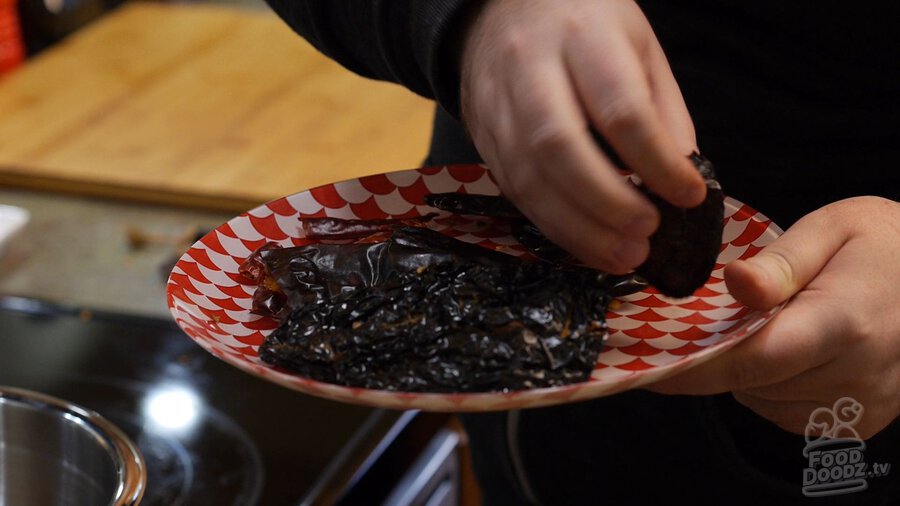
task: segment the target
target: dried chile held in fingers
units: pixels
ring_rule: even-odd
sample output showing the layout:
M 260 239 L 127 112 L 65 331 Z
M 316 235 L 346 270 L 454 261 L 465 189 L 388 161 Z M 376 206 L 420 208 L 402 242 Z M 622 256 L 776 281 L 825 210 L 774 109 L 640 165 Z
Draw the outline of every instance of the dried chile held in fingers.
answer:
M 635 270 L 664 294 L 674 297 L 686 297 L 705 284 L 714 268 L 721 247 L 724 219 L 724 194 L 715 176 L 712 162 L 694 152 L 690 158 L 697 168 L 707 185 L 707 193 L 704 201 L 697 207 L 686 209 L 674 206 L 642 186 L 638 187 L 658 208 L 661 219 L 658 229 L 650 238 L 650 253 L 647 260 Z
M 464 246 L 464 254 L 430 256 L 432 230 L 419 230 L 412 243 L 423 247 L 422 253 L 434 260 L 375 284 L 361 285 L 328 299 L 324 298 L 294 310 L 279 329 L 268 336 L 259 353 L 263 360 L 319 381 L 373 389 L 440 392 L 502 391 L 562 385 L 588 379 L 606 336 L 605 311 L 611 297 L 603 278 L 595 272 L 580 268 L 561 269 L 544 262 L 529 262 L 474 246 Z M 409 230 L 400 230 L 389 242 L 404 241 Z M 457 248 L 460 242 L 441 236 L 435 241 L 451 240 Z
M 646 261 L 636 269 L 637 273 L 666 295 L 674 297 L 687 297 L 707 281 L 714 267 L 721 245 L 724 217 L 724 195 L 715 175 L 711 161 L 694 152 L 690 158 L 706 182 L 707 192 L 705 200 L 697 207 L 686 209 L 677 207 L 664 200 L 643 185 L 638 185 L 638 189 L 648 197 L 658 209 L 661 217 L 659 229 L 650 237 L 650 252 Z M 519 241 L 541 259 L 554 263 L 572 263 L 572 257 L 561 248 L 550 241 L 524 216 L 513 211 L 514 206 L 503 197 L 495 196 L 456 194 L 437 194 L 425 198 L 426 202 L 439 209 L 465 214 L 486 215 L 495 210 L 499 210 L 497 215 L 513 221 L 513 233 Z
M 706 283 L 713 269 L 720 250 L 724 220 L 724 194 L 714 172 L 713 163 L 695 151 L 689 157 L 706 182 L 707 192 L 705 200 L 697 207 L 686 209 L 675 206 L 655 194 L 642 184 L 637 186 L 659 210 L 661 220 L 657 230 L 650 238 L 650 252 L 647 260 L 635 270 L 663 294 L 674 297 L 687 297 Z M 591 127 L 590 134 L 599 148 L 617 168 L 624 170 L 629 169 L 610 144 L 597 130 Z

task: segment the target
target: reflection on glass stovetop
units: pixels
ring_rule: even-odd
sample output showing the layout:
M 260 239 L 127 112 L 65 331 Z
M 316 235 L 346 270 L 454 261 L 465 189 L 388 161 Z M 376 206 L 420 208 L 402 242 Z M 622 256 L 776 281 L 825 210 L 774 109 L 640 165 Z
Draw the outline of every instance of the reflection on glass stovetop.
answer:
M 294 504 L 299 501 L 372 410 L 309 397 L 269 384 L 230 367 L 200 349 L 169 322 L 73 311 L 34 302 L 6 298 L 0 301 L 0 384 L 25 388 L 53 395 L 97 411 L 124 430 L 139 446 L 147 462 L 148 482 L 143 505 L 264 505 Z

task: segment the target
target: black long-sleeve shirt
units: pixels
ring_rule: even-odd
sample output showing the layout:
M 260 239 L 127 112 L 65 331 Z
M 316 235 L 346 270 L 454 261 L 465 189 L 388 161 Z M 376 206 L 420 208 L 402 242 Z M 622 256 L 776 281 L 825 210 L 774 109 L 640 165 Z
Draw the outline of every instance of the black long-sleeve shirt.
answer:
M 852 195 L 872 194 L 900 200 L 900 174 L 894 161 L 900 159 L 900 62 L 896 55 L 900 39 L 891 2 L 864 0 L 850 4 L 835 1 L 645 0 L 640 2 L 668 56 L 696 124 L 700 148 L 716 164 L 726 191 L 788 226 L 803 214 L 832 201 Z M 267 0 L 289 25 L 323 52 L 356 73 L 401 84 L 440 103 L 432 162 L 470 161 L 475 155 L 452 116 L 458 114 L 458 74 L 450 47 L 466 8 L 480 0 Z
M 444 106 L 455 112 L 458 106 L 458 79 L 455 67 L 445 61 L 451 51 L 448 46 L 455 31 L 454 23 L 463 15 L 465 7 L 473 0 L 315 0 L 309 1 L 267 0 L 273 9 L 296 31 L 318 49 L 350 70 L 364 76 L 398 83 L 423 96 L 439 99 Z
M 879 195 L 900 201 L 900 33 L 893 1 L 861 0 L 852 3 L 823 0 L 638 0 L 667 54 L 697 128 L 699 147 L 715 164 L 725 192 L 759 209 L 784 227 L 824 204 L 853 195 Z M 870 479 L 868 492 L 810 500 L 799 493 L 805 465 L 803 437 L 786 434 L 736 403 L 730 395 L 700 398 L 658 396 L 645 392 L 631 392 L 592 402 L 521 412 L 517 437 L 510 436 L 508 414 L 465 416 L 479 473 L 489 502 L 516 504 L 523 500 L 520 478 L 510 465 L 508 442 L 516 446 L 535 492 L 549 504 L 634 504 L 671 502 L 676 495 L 700 504 L 900 504 L 900 481 L 894 475 Z M 267 0 L 277 13 L 318 49 L 359 74 L 402 84 L 414 92 L 438 100 L 430 163 L 472 162 L 479 157 L 457 122 L 459 81 L 451 48 L 467 8 L 478 0 Z M 867 444 L 868 462 L 900 464 L 900 424 L 896 421 Z

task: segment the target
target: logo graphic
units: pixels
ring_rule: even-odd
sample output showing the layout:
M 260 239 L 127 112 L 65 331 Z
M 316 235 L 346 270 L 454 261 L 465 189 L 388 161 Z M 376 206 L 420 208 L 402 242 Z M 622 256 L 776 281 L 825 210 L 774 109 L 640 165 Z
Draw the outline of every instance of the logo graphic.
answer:
M 836 400 L 832 408 L 822 407 L 815 410 L 811 413 L 805 432 L 806 445 L 803 451 L 804 456 L 808 459 L 808 466 L 803 472 L 803 484 L 802 491 L 805 496 L 811 497 L 839 495 L 862 491 L 868 488 L 867 478 L 885 476 L 890 468 L 890 464 L 873 464 L 871 470 L 864 458 L 865 444 L 854 427 L 862 418 L 865 409 L 859 402 L 849 397 Z

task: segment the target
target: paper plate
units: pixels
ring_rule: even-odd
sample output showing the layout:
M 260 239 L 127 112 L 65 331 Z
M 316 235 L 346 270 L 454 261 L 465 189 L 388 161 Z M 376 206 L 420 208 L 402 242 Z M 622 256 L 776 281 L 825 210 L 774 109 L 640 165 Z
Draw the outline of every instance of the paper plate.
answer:
M 624 298 L 607 315 L 611 335 L 589 380 L 571 385 L 503 393 L 408 393 L 356 388 L 318 382 L 261 362 L 257 350 L 267 334 L 277 327 L 277 321 L 250 313 L 254 284 L 237 273 L 240 264 L 257 248 L 270 240 L 286 247 L 310 242 L 301 237 L 298 218 L 323 216 L 366 219 L 419 216 L 435 210 L 423 204 L 423 197 L 429 193 L 456 192 L 495 194 L 500 192 L 484 166 L 459 165 L 393 172 L 329 184 L 272 201 L 226 222 L 197 242 L 180 258 L 169 277 L 167 289 L 168 304 L 176 321 L 191 338 L 218 358 L 253 375 L 305 393 L 339 401 L 398 409 L 419 409 L 437 411 L 483 411 L 545 406 L 594 398 L 645 385 L 711 359 L 756 331 L 775 315 L 779 308 L 764 312 L 751 310 L 730 297 L 721 274 L 725 264 L 735 259 L 751 257 L 776 238 L 782 231 L 762 214 L 733 199 L 726 198 L 723 243 L 716 268 L 705 286 L 686 299 L 669 299 L 651 288 Z M 456 225 L 452 230 L 443 230 L 463 240 L 515 252 L 514 239 Z

